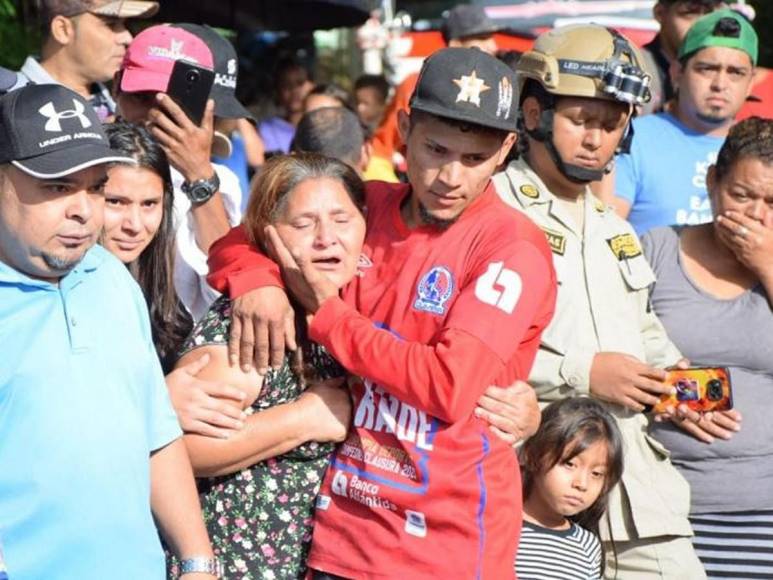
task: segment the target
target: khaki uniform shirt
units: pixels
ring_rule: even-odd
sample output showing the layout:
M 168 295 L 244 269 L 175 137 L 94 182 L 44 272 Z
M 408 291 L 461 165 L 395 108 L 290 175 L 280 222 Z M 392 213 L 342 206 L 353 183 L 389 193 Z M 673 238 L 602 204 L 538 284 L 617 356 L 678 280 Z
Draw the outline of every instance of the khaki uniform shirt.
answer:
M 589 395 L 590 367 L 597 352 L 627 353 L 656 367 L 668 367 L 682 358 L 649 306 L 649 287 L 656 279 L 642 252 L 638 240 L 631 226 L 587 191 L 584 206 L 584 232 L 579 232 L 569 213 L 525 162 L 519 158 L 493 178 L 498 192 L 507 204 L 527 214 L 545 233 L 552 249 L 558 284 L 557 304 L 553 320 L 546 329 L 529 379 L 542 402 L 549 402 L 570 396 Z M 615 488 L 610 497 L 609 512 L 612 536 L 616 541 L 663 536 L 692 536 L 687 516 L 689 511 L 689 486 L 668 460 L 668 450 L 647 434 L 647 417 L 611 403 L 608 408 L 617 419 L 625 444 L 623 484 Z M 609 531 L 602 525 L 602 534 L 607 540 Z

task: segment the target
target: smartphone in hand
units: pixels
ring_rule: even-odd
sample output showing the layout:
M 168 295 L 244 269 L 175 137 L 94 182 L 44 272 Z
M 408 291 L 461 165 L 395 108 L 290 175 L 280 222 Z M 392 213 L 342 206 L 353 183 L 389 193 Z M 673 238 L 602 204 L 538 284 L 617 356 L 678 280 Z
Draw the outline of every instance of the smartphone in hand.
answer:
M 732 409 L 733 405 L 731 384 L 728 369 L 723 367 L 700 367 L 685 369 L 674 369 L 667 372 L 666 384 L 675 388 L 675 393 L 662 396 L 659 402 L 651 409 L 656 413 L 662 413 L 671 408 L 684 404 L 690 409 L 697 412 L 722 411 Z
M 166 94 L 171 97 L 174 101 L 186 114 L 193 123 L 200 127 L 214 80 L 214 71 L 183 60 L 177 60 L 174 65 L 167 88 Z

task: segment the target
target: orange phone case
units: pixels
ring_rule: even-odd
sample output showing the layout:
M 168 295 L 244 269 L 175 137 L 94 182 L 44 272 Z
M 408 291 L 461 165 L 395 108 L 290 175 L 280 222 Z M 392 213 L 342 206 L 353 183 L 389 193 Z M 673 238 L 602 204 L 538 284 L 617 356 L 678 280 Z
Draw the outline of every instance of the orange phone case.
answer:
M 678 369 L 668 371 L 666 383 L 677 390 L 674 394 L 662 396 L 660 401 L 654 406 L 653 410 L 656 414 L 664 412 L 669 408 L 674 408 L 681 404 L 686 404 L 690 409 L 698 412 L 721 411 L 732 409 L 733 405 L 730 378 L 728 370 L 722 367 L 704 367 L 700 368 Z

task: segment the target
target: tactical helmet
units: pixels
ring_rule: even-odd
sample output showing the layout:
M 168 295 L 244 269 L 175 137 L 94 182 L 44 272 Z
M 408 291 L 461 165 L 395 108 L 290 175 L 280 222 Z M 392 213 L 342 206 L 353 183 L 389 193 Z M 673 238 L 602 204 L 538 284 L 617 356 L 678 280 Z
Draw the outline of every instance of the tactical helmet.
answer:
M 644 71 L 643 60 L 637 48 L 625 37 L 613 30 L 594 24 L 582 24 L 556 28 L 539 36 L 531 50 L 522 55 L 516 69 L 519 79 L 520 94 L 523 95 L 523 86 L 528 78 L 536 81 L 549 93 L 559 96 L 569 96 L 595 98 L 625 102 L 636 105 L 642 105 L 650 100 L 650 76 Z
M 538 127 L 527 131 L 531 138 L 544 144 L 559 171 L 571 181 L 582 183 L 601 180 L 611 167 L 611 162 L 603 169 L 594 169 L 572 164 L 562 159 L 553 140 L 553 124 L 555 108 L 555 97 L 578 97 L 607 100 L 627 104 L 629 108 L 629 118 L 624 135 L 618 146 L 618 152 L 628 152 L 633 134 L 630 117 L 636 114 L 635 105 L 642 105 L 650 100 L 649 82 L 651 77 L 643 71 L 641 55 L 629 40 L 615 31 L 596 24 L 582 24 L 557 28 L 542 34 L 535 42 L 533 48 L 522 56 L 516 69 L 521 99 L 533 93 L 524 87 L 530 79 L 539 89 L 542 111 Z

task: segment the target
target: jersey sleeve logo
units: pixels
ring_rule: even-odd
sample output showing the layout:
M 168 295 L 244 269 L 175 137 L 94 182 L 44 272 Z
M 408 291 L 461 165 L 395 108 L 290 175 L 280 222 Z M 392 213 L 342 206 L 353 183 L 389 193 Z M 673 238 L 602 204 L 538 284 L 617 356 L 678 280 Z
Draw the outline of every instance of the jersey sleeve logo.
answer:
M 454 288 L 454 282 L 452 274 L 446 267 L 440 266 L 435 266 L 426 273 L 420 280 L 417 286 L 417 298 L 414 304 L 414 309 L 440 315 L 445 314 L 446 308 L 446 303 L 451 296 Z
M 495 262 L 489 264 L 487 271 L 477 279 L 475 290 L 475 296 L 482 302 L 496 307 L 511 315 L 522 293 L 522 279 L 515 271 L 505 268 L 503 262 Z

